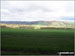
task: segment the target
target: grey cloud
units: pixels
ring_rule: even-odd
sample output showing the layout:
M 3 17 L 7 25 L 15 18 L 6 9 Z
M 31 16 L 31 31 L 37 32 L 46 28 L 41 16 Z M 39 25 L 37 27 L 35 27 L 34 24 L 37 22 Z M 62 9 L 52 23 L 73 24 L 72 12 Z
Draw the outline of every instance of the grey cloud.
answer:
M 22 13 L 26 11 L 27 13 L 27 11 L 31 11 L 42 10 L 44 12 L 51 12 L 53 11 L 46 8 L 39 6 L 35 5 L 31 5 L 27 8 L 26 7 L 22 8 L 16 8 L 18 7 L 14 8 L 16 7 L 13 8 L 9 8 L 9 12 L 10 11 L 13 13 Z
M 71 5 L 69 4 L 67 5 L 66 3 L 65 7 L 63 6 L 63 7 L 61 7 L 60 6 L 58 7 L 59 9 L 53 9 L 57 7 L 52 7 L 53 5 L 50 4 L 50 6 L 46 7 L 46 6 L 44 6 L 43 4 L 40 4 L 38 3 L 38 4 L 35 4 L 35 3 L 32 4 L 32 3 L 27 3 L 27 4 L 24 4 L 24 3 L 22 4 L 22 3 L 21 4 L 20 3 L 18 3 L 15 5 L 13 4 L 13 1 L 12 4 L 10 2 L 4 2 L 1 4 L 1 9 L 8 10 L 7 12 L 4 11 L 4 12 L 2 12 L 2 15 L 4 15 L 2 19 L 4 18 L 6 18 L 7 15 L 7 19 L 4 20 L 7 20 L 8 19 L 8 20 L 13 20 L 16 19 L 16 20 L 22 20 L 23 19 L 24 20 L 24 19 L 29 21 L 29 20 L 45 20 L 46 19 L 47 20 L 50 17 L 46 15 L 46 16 L 44 14 L 46 14 L 47 11 L 47 14 L 49 15 L 48 13 L 50 13 L 51 12 L 52 14 L 50 16 L 52 15 L 52 17 L 56 17 L 57 18 L 58 15 L 61 16 L 59 15 L 59 12 L 63 11 L 63 13 L 60 14 L 63 15 L 63 13 L 66 13 L 67 14 L 66 12 L 64 12 L 66 10 L 67 12 L 73 11 L 73 5 Z M 42 13 L 39 14 L 37 11 L 38 10 L 42 11 Z M 35 12 L 35 13 L 33 13 L 33 15 L 32 15 L 32 12 Z M 58 15 L 56 14 L 58 12 Z M 56 3 L 55 5 L 57 5 Z M 38 15 L 40 15 L 39 17 Z M 33 16 L 35 16 L 34 18 Z M 57 15 L 57 16 L 54 15 Z M 68 6 L 68 5 L 70 5 Z M 48 7 L 50 7 L 48 8 Z M 63 9 L 65 9 L 63 10 Z M 59 11 L 59 10 L 61 10 Z M 69 13 L 69 14 L 71 14 Z M 44 3 L 45 4 L 45 3 Z M 49 4 L 48 4 L 49 5 Z M 26 13 L 27 13 L 27 14 Z M 54 13 L 54 14 L 53 13 Z M 52 15 L 53 14 L 53 15 Z M 27 15 L 27 16 L 26 16 Z M 5 16 L 5 17 L 4 17 Z M 28 16 L 28 17 L 27 17 Z M 8 19 L 9 18 L 9 19 Z
M 31 5 L 28 9 L 28 11 L 40 10 L 41 10 L 45 12 L 50 12 L 53 11 L 46 8 L 39 6 L 35 5 Z

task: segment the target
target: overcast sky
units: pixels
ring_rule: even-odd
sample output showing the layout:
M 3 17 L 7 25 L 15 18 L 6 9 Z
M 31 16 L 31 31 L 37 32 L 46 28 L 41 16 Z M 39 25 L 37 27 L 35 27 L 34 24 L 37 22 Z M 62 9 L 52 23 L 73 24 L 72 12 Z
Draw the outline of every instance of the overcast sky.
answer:
M 41 21 L 39 20 L 44 21 L 54 21 L 52 20 L 61 21 L 74 21 L 74 1 L 1 1 L 1 21 Z

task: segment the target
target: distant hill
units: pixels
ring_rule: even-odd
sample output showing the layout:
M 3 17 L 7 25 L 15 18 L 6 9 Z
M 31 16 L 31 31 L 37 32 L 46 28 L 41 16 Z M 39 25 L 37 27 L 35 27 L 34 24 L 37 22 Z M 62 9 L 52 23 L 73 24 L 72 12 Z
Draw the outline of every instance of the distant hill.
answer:
M 12 24 L 20 24 L 31 25 L 36 24 L 34 25 L 39 24 L 45 25 L 46 23 L 46 25 L 48 24 L 43 21 L 34 21 L 30 22 L 22 21 L 0 21 L 0 23 Z
M 31 25 L 43 25 L 56 27 L 62 27 L 64 26 L 69 27 L 74 27 L 74 22 L 70 22 L 58 21 L 34 21 L 30 22 L 24 21 L 0 21 L 0 23 L 11 24 L 18 24 Z

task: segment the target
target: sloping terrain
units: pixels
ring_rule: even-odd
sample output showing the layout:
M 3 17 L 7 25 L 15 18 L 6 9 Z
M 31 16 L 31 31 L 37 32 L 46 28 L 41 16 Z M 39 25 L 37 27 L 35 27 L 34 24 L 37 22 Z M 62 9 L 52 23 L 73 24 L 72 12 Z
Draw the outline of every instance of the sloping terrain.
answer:
M 62 28 L 74 28 L 74 22 L 70 22 L 58 21 L 34 21 L 30 22 L 18 21 L 1 21 L 0 24 L 7 24 L 7 25 L 11 24 L 13 26 L 17 26 L 20 27 L 20 26 L 23 27 L 27 25 L 30 27 L 32 27 L 36 26 L 37 28 L 37 26 L 42 27 L 46 27 L 44 26 L 49 27 Z M 15 24 L 16 25 L 14 25 L 14 24 Z M 24 26 L 22 26 L 22 25 L 23 25 Z

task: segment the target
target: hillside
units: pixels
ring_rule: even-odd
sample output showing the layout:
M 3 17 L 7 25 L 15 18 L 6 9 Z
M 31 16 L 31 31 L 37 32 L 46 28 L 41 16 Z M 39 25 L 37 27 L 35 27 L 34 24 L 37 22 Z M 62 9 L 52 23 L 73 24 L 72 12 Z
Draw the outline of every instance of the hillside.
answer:
M 19 24 L 32 25 L 57 25 L 55 26 L 60 25 L 74 25 L 74 22 L 70 22 L 58 21 L 33 21 L 29 22 L 25 21 L 0 21 L 0 23 L 13 24 Z

